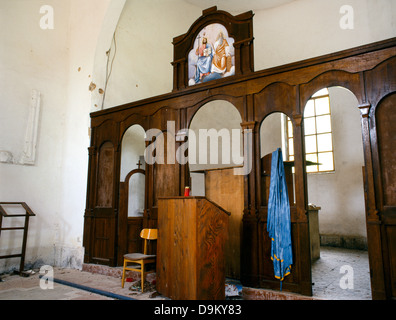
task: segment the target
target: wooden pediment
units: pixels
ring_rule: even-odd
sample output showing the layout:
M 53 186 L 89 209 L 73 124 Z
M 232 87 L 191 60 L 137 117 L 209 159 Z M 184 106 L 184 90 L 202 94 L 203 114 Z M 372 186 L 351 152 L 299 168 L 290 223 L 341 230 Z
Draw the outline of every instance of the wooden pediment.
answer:
M 201 84 L 208 81 L 223 79 L 229 76 L 247 74 L 254 72 L 253 27 L 253 12 L 249 11 L 240 15 L 234 16 L 224 11 L 217 10 L 216 6 L 203 11 L 202 16 L 195 21 L 188 31 L 188 32 L 173 39 L 174 51 L 174 60 L 172 64 L 174 68 L 174 91 Z M 207 60 L 206 65 L 205 72 L 202 72 L 204 79 L 195 80 L 197 68 L 197 61 L 200 55 L 198 47 L 201 46 L 204 38 L 207 40 L 209 52 L 201 53 L 201 57 Z M 220 50 L 218 45 L 218 39 L 221 33 L 225 41 L 224 50 Z

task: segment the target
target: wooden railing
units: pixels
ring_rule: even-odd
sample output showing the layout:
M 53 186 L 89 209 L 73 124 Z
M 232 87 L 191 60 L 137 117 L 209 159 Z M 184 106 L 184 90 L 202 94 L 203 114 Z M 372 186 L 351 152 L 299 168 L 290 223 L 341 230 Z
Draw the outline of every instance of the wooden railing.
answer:
M 29 222 L 29 218 L 35 216 L 35 214 L 29 207 L 26 203 L 22 202 L 0 202 L 0 236 L 2 231 L 23 230 L 23 234 L 22 249 L 20 254 L 15 254 L 0 256 L 0 259 L 17 258 L 21 258 L 19 272 L 19 274 L 22 274 L 24 270 L 25 257 L 27 240 Z M 17 217 L 25 217 L 24 227 L 2 227 L 3 218 L 15 218 Z M 19 205 L 26 211 L 22 214 L 8 214 L 3 206 L 10 206 L 10 205 L 14 206 Z

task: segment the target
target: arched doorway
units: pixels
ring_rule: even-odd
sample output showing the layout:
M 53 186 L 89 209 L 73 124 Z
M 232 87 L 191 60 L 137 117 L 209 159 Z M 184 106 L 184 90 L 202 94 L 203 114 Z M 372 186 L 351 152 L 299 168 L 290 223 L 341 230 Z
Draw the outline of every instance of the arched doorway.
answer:
M 274 288 L 279 288 L 281 284 L 279 279 L 275 277 L 274 268 L 271 251 L 272 247 L 272 242 L 267 229 L 268 217 L 268 208 L 269 208 L 272 171 L 272 158 L 274 151 L 281 148 L 286 183 L 290 208 L 290 220 L 292 251 L 292 257 L 293 261 L 291 273 L 285 277 L 282 283 L 287 284 L 295 282 L 294 269 L 298 268 L 296 263 L 299 258 L 296 247 L 298 247 L 297 233 L 293 224 L 295 222 L 296 210 L 295 183 L 295 169 L 294 158 L 289 156 L 294 147 L 293 126 L 290 119 L 285 113 L 276 111 L 265 116 L 260 125 L 259 135 L 260 139 L 260 148 L 259 152 L 260 158 L 260 188 L 261 192 L 260 197 L 259 230 L 261 231 L 259 235 L 259 263 L 258 267 L 260 275 L 273 285 Z M 287 140 L 287 132 L 290 131 L 290 136 Z
M 120 181 L 119 190 L 119 211 L 120 249 L 118 253 L 119 261 L 123 254 L 130 252 L 139 252 L 141 248 L 140 232 L 143 226 L 143 215 L 145 207 L 145 163 L 144 159 L 145 143 L 145 130 L 139 125 L 133 125 L 127 129 L 122 138 L 121 151 Z
M 287 183 L 288 181 L 288 187 L 290 206 L 295 206 L 294 187 L 294 157 L 289 155 L 293 149 L 294 143 L 291 120 L 287 115 L 281 112 L 275 112 L 268 115 L 262 122 L 260 128 L 260 148 L 261 170 L 261 182 L 262 186 L 261 189 L 262 193 L 261 198 L 261 206 L 267 206 L 267 200 L 268 200 L 270 176 L 271 158 L 272 153 L 280 147 L 282 151 Z M 287 137 L 289 131 L 289 139 Z
M 317 216 L 310 219 L 310 228 L 317 240 L 315 249 L 315 239 L 311 238 L 311 245 L 313 296 L 320 298 L 332 300 L 341 299 L 371 299 L 370 274 L 368 262 L 367 241 L 363 173 L 364 162 L 360 115 L 358 108 L 358 101 L 352 92 L 342 87 L 330 87 L 317 91 L 306 104 L 304 111 L 305 152 L 307 160 L 318 165 L 307 166 L 307 184 L 309 208 L 317 212 Z
M 234 175 L 234 168 L 243 165 L 243 156 L 242 133 L 241 125 L 242 121 L 241 115 L 233 104 L 224 100 L 215 100 L 205 104 L 197 111 L 191 121 L 188 132 L 189 146 L 189 167 L 191 179 L 191 189 L 192 195 L 205 196 L 231 213 L 229 220 L 228 240 L 226 244 L 226 277 L 239 280 L 240 276 L 242 224 L 242 220 L 244 205 L 243 176 Z

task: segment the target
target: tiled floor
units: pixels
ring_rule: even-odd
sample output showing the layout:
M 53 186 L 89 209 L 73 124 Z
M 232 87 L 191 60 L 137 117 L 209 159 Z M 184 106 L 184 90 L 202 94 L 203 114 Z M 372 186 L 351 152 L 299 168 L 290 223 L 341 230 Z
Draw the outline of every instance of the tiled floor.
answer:
M 55 280 L 52 288 L 43 289 L 47 283 L 43 282 L 42 275 L 37 271 L 28 277 L 21 277 L 17 275 L 2 275 L 0 285 L 0 300 L 117 300 L 124 299 L 147 300 L 153 299 L 158 300 L 168 299 L 157 294 L 153 284 L 146 289 L 142 294 L 140 289 L 133 286 L 134 282 L 127 282 L 122 289 L 119 268 L 111 268 L 110 273 L 103 272 L 100 274 L 89 268 L 84 271 L 69 269 L 54 269 L 53 276 Z M 341 250 L 336 248 L 324 247 L 321 251 L 321 258 L 314 263 L 312 268 L 313 298 L 331 300 L 370 300 L 371 298 L 367 251 Z M 343 289 L 339 282 L 345 283 L 344 277 L 352 274 L 339 273 L 344 265 L 349 272 L 353 272 L 353 289 Z M 80 286 L 96 289 L 94 290 L 81 290 Z M 155 282 L 155 277 L 147 278 L 151 283 Z M 70 284 L 77 284 L 77 286 L 60 284 L 59 282 Z M 111 293 L 106 296 L 102 293 Z

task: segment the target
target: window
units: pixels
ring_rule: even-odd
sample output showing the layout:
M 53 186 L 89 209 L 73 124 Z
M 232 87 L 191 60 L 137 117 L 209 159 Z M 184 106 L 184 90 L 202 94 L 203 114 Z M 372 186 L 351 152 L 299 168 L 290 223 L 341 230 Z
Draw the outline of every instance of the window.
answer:
M 310 164 L 307 165 L 307 173 L 322 172 L 330 172 L 335 170 L 334 161 L 334 157 L 332 135 L 331 114 L 329 93 L 327 89 L 322 89 L 312 96 L 312 97 L 307 103 L 304 113 L 305 145 L 306 159 Z M 290 161 L 294 161 L 294 153 L 292 125 L 290 119 L 288 119 L 286 128 L 288 147 L 288 157 Z

